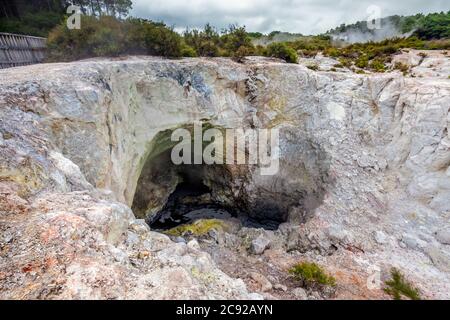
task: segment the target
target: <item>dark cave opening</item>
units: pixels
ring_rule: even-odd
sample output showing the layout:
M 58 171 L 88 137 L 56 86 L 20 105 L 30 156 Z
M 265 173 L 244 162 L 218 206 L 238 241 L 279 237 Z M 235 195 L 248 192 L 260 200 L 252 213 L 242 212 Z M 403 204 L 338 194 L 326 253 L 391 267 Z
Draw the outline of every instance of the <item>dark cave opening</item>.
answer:
M 152 229 L 158 231 L 164 231 L 183 224 L 189 224 L 201 219 L 223 219 L 238 218 L 243 226 L 276 230 L 284 220 L 276 220 L 265 217 L 247 209 L 246 204 L 245 194 L 236 193 L 236 189 L 240 188 L 239 184 L 236 184 L 226 165 L 174 165 L 170 159 L 170 152 L 166 151 L 159 155 L 148 160 L 145 165 L 139 179 L 133 203 L 132 209 L 137 216 L 145 219 Z
M 260 176 L 252 165 L 225 164 L 189 164 L 175 165 L 171 158 L 171 151 L 175 144 L 171 140 L 172 129 L 158 133 L 150 143 L 150 152 L 145 158 L 136 187 L 132 207 L 137 218 L 145 219 L 153 230 L 164 231 L 185 224 L 189 224 L 201 219 L 225 219 L 238 218 L 242 226 L 275 230 L 283 223 L 293 221 L 302 223 L 309 219 L 316 209 L 323 201 L 327 186 L 331 181 L 328 176 L 329 158 L 319 145 L 299 135 L 285 135 L 284 148 L 285 155 L 280 160 L 280 171 L 272 176 Z
M 244 227 L 261 228 L 269 230 L 276 230 L 282 221 L 276 221 L 268 219 L 259 220 L 251 217 L 241 208 L 228 204 L 222 203 L 214 197 L 214 192 L 210 187 L 205 184 L 205 168 L 200 165 L 183 165 L 177 167 L 176 173 L 180 181 L 173 192 L 169 196 L 163 208 L 150 218 L 146 220 L 152 229 L 162 231 L 168 230 L 184 224 L 189 224 L 202 219 L 217 219 L 226 220 L 232 218 L 238 218 Z M 216 168 L 218 173 L 220 168 Z

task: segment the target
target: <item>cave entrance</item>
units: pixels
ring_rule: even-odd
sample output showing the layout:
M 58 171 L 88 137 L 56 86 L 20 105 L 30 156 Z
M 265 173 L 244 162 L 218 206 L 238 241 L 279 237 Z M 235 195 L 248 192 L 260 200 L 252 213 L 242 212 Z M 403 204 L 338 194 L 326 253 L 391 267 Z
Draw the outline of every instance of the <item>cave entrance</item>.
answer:
M 244 187 L 249 170 L 248 166 L 230 165 L 202 165 L 190 164 L 174 165 L 171 159 L 171 151 L 174 144 L 169 142 L 172 130 L 160 132 L 154 140 L 151 153 L 147 157 L 142 169 L 137 185 L 132 207 L 133 211 L 138 218 L 144 218 L 153 230 L 164 231 L 183 224 L 189 224 L 201 219 L 225 219 L 238 218 L 243 226 L 273 230 L 277 229 L 280 223 L 285 222 L 285 216 L 280 216 L 279 220 L 261 215 L 255 215 L 253 211 L 248 210 L 247 205 L 246 193 L 241 191 Z
M 256 166 L 232 164 L 209 165 L 205 164 L 175 165 L 171 158 L 172 148 L 179 143 L 170 141 L 173 130 L 162 131 L 155 136 L 148 147 L 149 153 L 142 158 L 132 206 L 133 211 L 138 218 L 145 219 L 154 230 L 167 230 L 181 224 L 186 224 L 197 220 L 210 218 L 227 219 L 231 217 L 238 218 L 243 226 L 276 230 L 280 224 L 289 220 L 298 223 L 304 223 L 314 214 L 314 210 L 322 203 L 329 185 L 333 183 L 329 174 L 330 156 L 320 145 L 298 131 L 288 128 L 282 136 L 283 155 L 280 159 L 280 171 L 273 176 L 258 175 Z M 187 126 L 187 130 L 193 129 Z
M 182 224 L 189 224 L 201 219 L 228 219 L 236 215 L 232 208 L 228 208 L 212 199 L 212 192 L 211 188 L 205 185 L 201 175 L 202 171 L 201 168 L 196 168 L 193 165 L 192 168 L 184 168 L 179 171 L 180 181 L 173 192 L 170 195 L 165 205 L 153 218 L 148 220 L 149 225 L 156 230 L 167 230 Z

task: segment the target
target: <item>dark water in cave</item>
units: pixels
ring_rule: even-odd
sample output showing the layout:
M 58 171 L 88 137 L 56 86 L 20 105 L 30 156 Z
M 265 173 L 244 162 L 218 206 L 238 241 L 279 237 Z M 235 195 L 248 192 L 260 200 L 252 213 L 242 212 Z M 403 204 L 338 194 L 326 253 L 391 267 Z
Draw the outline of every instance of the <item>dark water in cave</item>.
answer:
M 201 219 L 219 219 L 226 220 L 232 218 L 238 218 L 244 227 L 263 228 L 269 230 L 276 230 L 281 222 L 269 220 L 259 221 L 251 218 L 244 212 L 239 211 L 232 208 L 227 208 L 220 204 L 214 202 L 211 198 L 211 191 L 201 180 L 185 178 L 183 183 L 178 184 L 175 190 L 170 196 L 165 206 L 155 217 L 152 221 L 148 221 L 153 230 L 168 230 L 179 225 L 192 223 Z

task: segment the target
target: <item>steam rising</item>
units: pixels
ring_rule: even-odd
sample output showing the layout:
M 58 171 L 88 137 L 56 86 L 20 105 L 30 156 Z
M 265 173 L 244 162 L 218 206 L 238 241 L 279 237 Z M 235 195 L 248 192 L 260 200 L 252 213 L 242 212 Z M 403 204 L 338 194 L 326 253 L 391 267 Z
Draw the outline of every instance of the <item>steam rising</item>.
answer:
M 332 39 L 336 42 L 343 42 L 352 44 L 355 43 L 364 43 L 372 41 L 376 42 L 394 38 L 399 37 L 409 37 L 416 30 L 413 30 L 407 33 L 403 33 L 390 21 L 382 21 L 381 28 L 377 29 L 364 31 L 362 30 L 349 30 L 345 32 L 337 34 L 332 35 Z

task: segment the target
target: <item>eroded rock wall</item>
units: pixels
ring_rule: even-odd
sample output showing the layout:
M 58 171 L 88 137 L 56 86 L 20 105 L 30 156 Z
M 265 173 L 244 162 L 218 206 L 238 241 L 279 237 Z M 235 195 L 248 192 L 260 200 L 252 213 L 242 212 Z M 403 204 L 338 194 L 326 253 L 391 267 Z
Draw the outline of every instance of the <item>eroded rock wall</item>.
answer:
M 127 298 L 251 297 L 243 284 L 221 273 L 208 259 L 200 266 L 194 261 L 199 253 L 185 245 L 172 243 L 164 238 L 162 249 L 145 248 L 145 238 L 153 245 L 161 237 L 144 229 L 141 237 L 133 226 L 137 223 L 126 206 L 131 206 L 141 171 L 148 157 L 157 147 L 156 136 L 161 131 L 191 124 L 196 120 L 206 120 L 213 125 L 229 128 L 280 128 L 282 133 L 280 172 L 274 176 L 252 175 L 244 187 L 252 209 L 256 209 L 260 198 L 289 202 L 288 223 L 283 230 L 288 239 L 288 249 L 327 255 L 341 248 L 359 248 L 361 257 L 353 257 L 360 265 L 398 265 L 423 283 L 423 290 L 431 297 L 448 297 L 450 264 L 450 250 L 443 236 L 449 223 L 450 161 L 449 122 L 450 80 L 441 78 L 404 78 L 401 74 L 363 75 L 312 71 L 302 66 L 252 59 L 243 64 L 237 64 L 225 59 L 192 59 L 172 61 L 149 58 L 132 58 L 118 61 L 97 60 L 63 64 L 39 65 L 0 71 L 0 194 L 2 239 L 0 283 L 3 297 L 26 298 L 104 298 L 108 297 Z M 157 289 L 171 273 L 187 281 L 184 289 Z M 212 275 L 207 279 L 199 278 L 198 268 L 206 268 Z M 107 269 L 114 274 L 112 282 L 103 282 L 103 272 Z M 109 227 L 114 232 L 104 231 L 103 219 L 115 221 Z M 37 277 L 41 277 L 35 290 L 25 290 Z M 137 280 L 143 273 L 149 282 Z M 115 219 L 117 205 L 122 213 Z M 99 283 L 101 289 L 92 289 Z

